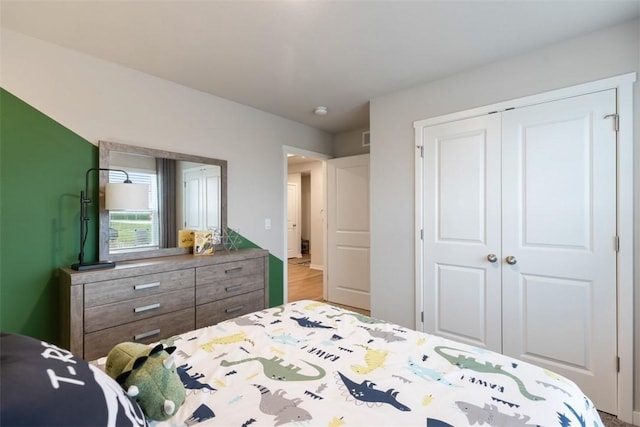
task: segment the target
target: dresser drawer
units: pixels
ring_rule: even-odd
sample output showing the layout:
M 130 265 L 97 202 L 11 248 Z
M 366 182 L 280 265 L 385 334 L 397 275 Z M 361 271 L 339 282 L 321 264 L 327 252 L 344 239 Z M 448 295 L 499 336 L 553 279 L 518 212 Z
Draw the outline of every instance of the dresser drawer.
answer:
M 264 295 L 264 291 L 260 290 L 237 296 L 196 306 L 196 328 L 199 328 L 215 324 L 225 320 L 243 315 L 251 312 L 260 310 L 265 308 Z
M 92 332 L 126 323 L 144 319 L 194 306 L 194 288 L 189 289 L 181 290 L 124 301 L 116 303 L 87 308 L 84 311 L 84 328 L 85 332 Z
M 192 307 L 187 309 L 134 322 L 92 333 L 86 334 L 84 338 L 84 360 L 92 360 L 106 355 L 116 344 L 127 341 L 147 344 L 195 329 L 194 328 L 194 309 Z
M 181 289 L 193 288 L 195 281 L 195 273 L 193 268 L 160 273 L 143 275 L 101 282 L 88 283 L 84 285 L 84 308 L 97 306 L 136 298 L 148 296 Z
M 236 278 L 246 276 L 260 274 L 264 275 L 264 258 L 255 258 L 241 261 L 224 263 L 216 265 L 200 267 L 196 268 L 196 286 L 199 286 L 232 278 Z
M 223 299 L 247 293 L 253 291 L 264 289 L 264 278 L 263 274 L 255 274 L 246 276 L 231 278 L 208 284 L 202 284 L 196 287 L 196 303 L 201 304 Z

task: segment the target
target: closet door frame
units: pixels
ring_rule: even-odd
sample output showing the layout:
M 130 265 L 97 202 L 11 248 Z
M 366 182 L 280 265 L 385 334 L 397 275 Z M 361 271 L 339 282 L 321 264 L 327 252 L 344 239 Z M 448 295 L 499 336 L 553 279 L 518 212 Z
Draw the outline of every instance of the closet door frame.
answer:
M 636 73 L 629 73 L 609 78 L 503 102 L 426 119 L 414 122 L 415 136 L 414 144 L 415 152 L 415 242 L 415 330 L 424 331 L 423 256 L 423 246 L 422 235 L 424 227 L 423 220 L 423 165 L 422 128 L 470 118 L 514 108 L 519 108 L 609 89 L 616 89 L 617 95 L 619 123 L 617 149 L 617 233 L 619 237 L 619 248 L 617 256 L 618 356 L 620 360 L 618 376 L 618 419 L 629 423 L 633 423 L 634 360 L 633 356 L 634 338 L 633 320 L 634 314 L 634 306 L 633 211 L 634 198 L 633 189 L 634 164 L 633 145 L 633 85 L 636 80 Z

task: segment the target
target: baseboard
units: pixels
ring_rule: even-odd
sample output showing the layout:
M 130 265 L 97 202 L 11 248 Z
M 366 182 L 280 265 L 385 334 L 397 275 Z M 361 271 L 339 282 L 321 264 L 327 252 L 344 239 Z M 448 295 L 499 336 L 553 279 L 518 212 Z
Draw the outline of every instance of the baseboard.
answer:
M 640 426 L 640 412 L 638 411 L 634 411 L 633 413 L 633 417 L 632 421 L 634 426 Z
M 312 269 L 317 270 L 324 271 L 324 267 L 325 266 L 321 265 L 310 264 L 309 268 Z

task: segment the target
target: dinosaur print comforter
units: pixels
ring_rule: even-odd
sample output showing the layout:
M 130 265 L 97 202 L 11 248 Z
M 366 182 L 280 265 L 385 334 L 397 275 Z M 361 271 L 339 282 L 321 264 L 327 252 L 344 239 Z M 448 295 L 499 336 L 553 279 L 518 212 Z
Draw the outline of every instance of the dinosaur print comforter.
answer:
M 602 426 L 598 413 L 591 402 L 574 383 L 552 372 L 502 355 L 415 331 L 314 301 L 300 301 L 258 312 L 180 335 L 164 342 L 175 346 L 179 371 L 187 392 L 186 402 L 170 420 L 156 425 L 169 426 L 284 426 L 288 425 L 333 427 L 344 426 L 590 426 Z

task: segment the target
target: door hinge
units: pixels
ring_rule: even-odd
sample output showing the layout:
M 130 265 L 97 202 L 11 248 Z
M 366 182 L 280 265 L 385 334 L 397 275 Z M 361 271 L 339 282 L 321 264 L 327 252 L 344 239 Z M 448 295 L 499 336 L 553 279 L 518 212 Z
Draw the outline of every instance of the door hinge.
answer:
M 620 372 L 620 357 L 616 357 L 616 366 L 617 372 Z
M 615 252 L 619 252 L 620 250 L 620 239 L 618 235 L 617 234 L 614 238 Z
M 604 119 L 610 118 L 614 118 L 614 128 L 617 133 L 619 130 L 619 115 L 617 114 L 609 114 L 604 116 Z
M 424 146 L 422 145 L 415 147 L 420 149 L 420 157 L 423 158 L 424 156 Z
M 424 323 L 424 313 L 422 310 L 421 315 L 421 322 Z
M 423 230 L 422 228 L 420 231 L 420 240 L 423 240 L 424 238 L 423 233 L 424 235 Z

